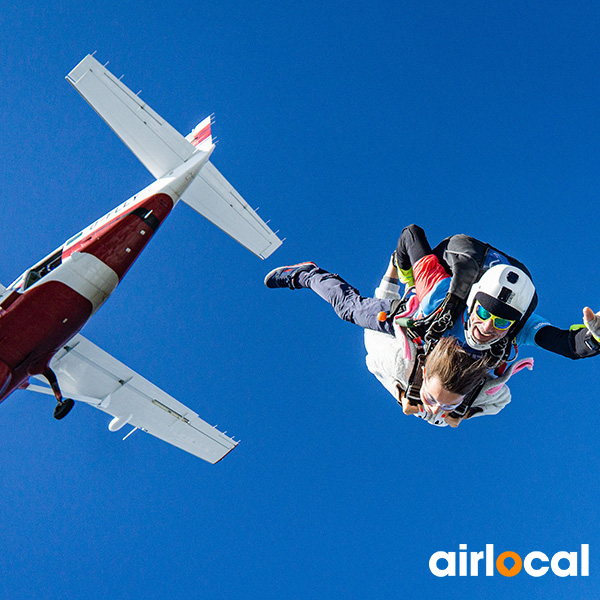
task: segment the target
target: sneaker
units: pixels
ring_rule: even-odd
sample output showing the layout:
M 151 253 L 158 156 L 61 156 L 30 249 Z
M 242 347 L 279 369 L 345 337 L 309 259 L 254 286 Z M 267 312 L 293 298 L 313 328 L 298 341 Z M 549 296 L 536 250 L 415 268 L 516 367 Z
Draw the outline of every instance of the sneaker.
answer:
M 267 274 L 264 281 L 265 285 L 270 289 L 281 288 L 299 289 L 303 286 L 299 285 L 297 281 L 297 275 L 302 272 L 306 271 L 310 271 L 318 267 L 314 262 L 305 262 L 294 265 L 278 267 Z

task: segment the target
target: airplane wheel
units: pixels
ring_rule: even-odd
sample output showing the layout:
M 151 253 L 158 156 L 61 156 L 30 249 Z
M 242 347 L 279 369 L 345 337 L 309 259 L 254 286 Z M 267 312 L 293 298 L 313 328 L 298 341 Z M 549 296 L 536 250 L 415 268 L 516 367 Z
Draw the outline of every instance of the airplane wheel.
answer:
M 62 419 L 70 412 L 74 405 L 74 401 L 71 399 L 64 399 L 62 403 L 59 403 L 56 407 L 54 411 L 54 418 L 58 420 Z

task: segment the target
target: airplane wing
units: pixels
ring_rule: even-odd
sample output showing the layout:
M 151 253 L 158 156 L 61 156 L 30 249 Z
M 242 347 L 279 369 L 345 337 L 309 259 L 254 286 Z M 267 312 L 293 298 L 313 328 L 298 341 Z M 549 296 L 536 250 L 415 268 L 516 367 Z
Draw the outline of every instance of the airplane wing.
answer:
M 89 404 L 113 416 L 109 429 L 116 431 L 126 424 L 142 430 L 213 464 L 219 461 L 235 447 L 237 443 L 204 421 L 193 411 L 104 351 L 81 335 L 77 335 L 55 355 L 50 364 L 58 379 L 63 396 Z M 31 384 L 26 389 L 52 395 L 50 387 Z M 40 375 L 39 380 L 46 382 Z

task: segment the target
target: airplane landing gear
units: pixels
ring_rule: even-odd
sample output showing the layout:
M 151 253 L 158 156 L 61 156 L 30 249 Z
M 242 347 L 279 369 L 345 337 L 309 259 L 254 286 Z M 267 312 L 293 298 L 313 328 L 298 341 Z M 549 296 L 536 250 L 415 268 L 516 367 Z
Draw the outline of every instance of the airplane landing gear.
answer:
M 55 419 L 60 420 L 64 418 L 70 411 L 74 405 L 74 401 L 71 399 L 65 399 L 61 402 L 59 402 L 55 408 L 53 415 Z
M 53 415 L 55 419 L 60 420 L 62 419 L 70 412 L 74 405 L 74 401 L 71 399 L 63 399 L 62 395 L 55 373 L 48 367 L 43 374 L 48 381 L 56 398 L 57 402 Z

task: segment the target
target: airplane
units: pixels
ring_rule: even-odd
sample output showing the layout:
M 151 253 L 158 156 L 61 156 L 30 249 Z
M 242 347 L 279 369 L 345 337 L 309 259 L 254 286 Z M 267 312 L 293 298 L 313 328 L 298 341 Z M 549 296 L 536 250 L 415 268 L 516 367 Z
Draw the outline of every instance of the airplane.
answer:
M 18 388 L 55 396 L 57 403 L 53 415 L 62 420 L 78 400 L 112 415 L 109 431 L 117 431 L 126 425 L 142 430 L 213 464 L 219 461 L 236 446 L 237 442 L 204 421 L 193 411 L 91 342 L 79 333 L 88 320 L 104 304 L 180 199 L 262 259 L 266 258 L 283 243 L 214 166 L 209 160 L 214 147 L 211 131 L 211 117 L 204 119 L 185 137 L 178 132 L 93 57 L 88 54 L 65 78 L 71 84 L 130 149 L 155 178 L 154 182 L 69 239 L 53 252 L 27 270 L 6 288 L 0 285 L 0 403 Z

